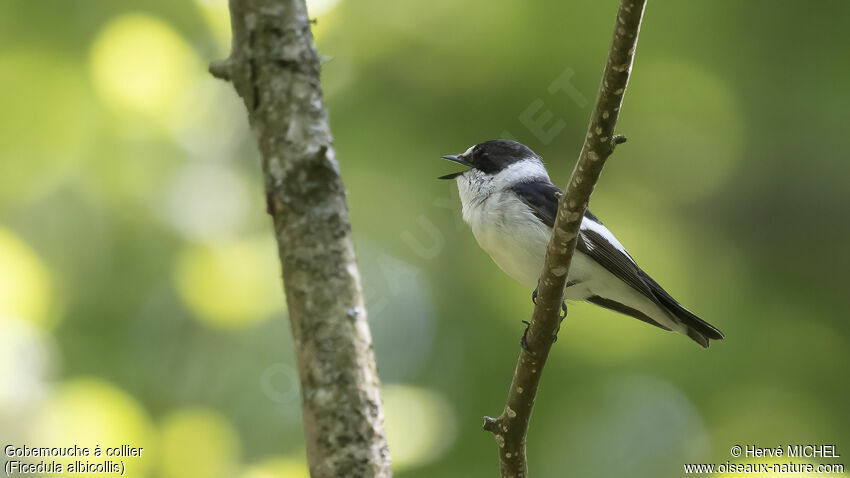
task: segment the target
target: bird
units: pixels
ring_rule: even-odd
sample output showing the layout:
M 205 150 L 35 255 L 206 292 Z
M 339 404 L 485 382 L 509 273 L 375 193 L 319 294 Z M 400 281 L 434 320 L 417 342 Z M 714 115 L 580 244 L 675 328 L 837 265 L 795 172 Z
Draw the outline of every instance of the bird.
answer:
M 462 206 L 462 218 L 469 225 L 478 244 L 505 273 L 520 283 L 534 290 L 532 301 L 536 298 L 538 282 L 558 208 L 558 198 L 564 192 L 552 183 L 541 158 L 528 147 L 516 141 L 500 139 L 476 144 L 460 154 L 441 157 L 467 168 L 438 178 L 456 181 Z M 585 211 L 575 252 L 568 275 L 564 298 L 571 301 L 584 301 L 637 319 L 667 331 L 673 331 L 685 335 L 704 348 L 708 348 L 711 340 L 722 340 L 725 336 L 721 331 L 685 308 L 638 266 L 636 262 L 614 235 L 589 209 Z

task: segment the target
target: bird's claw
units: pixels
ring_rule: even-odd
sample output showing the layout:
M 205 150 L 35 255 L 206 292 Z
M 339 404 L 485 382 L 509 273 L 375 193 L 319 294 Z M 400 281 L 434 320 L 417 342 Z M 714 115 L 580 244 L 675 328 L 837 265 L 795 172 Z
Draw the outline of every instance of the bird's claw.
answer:
M 530 325 L 530 322 L 524 320 L 522 321 L 526 326 L 526 327 L 522 335 L 520 342 L 522 349 L 529 353 L 532 353 L 528 346 L 527 341 L 527 336 Z M 561 313 L 559 316 L 561 323 L 567 315 L 567 307 L 565 302 L 562 302 L 561 309 Z M 539 290 L 535 289 L 532 295 L 532 300 L 536 305 L 536 299 L 538 291 Z M 556 333 L 553 337 L 553 343 L 557 342 L 558 337 Z M 560 329 L 560 322 L 559 327 Z
M 559 317 L 560 321 L 558 327 L 558 329 L 553 337 L 553 343 L 557 342 L 558 338 L 558 333 L 560 329 L 560 322 L 562 322 L 566 316 L 567 314 L 567 307 L 565 302 L 562 302 L 561 309 L 562 313 Z
M 536 306 L 536 301 L 538 294 L 539 288 L 535 288 L 532 294 L 532 301 Z
M 529 353 L 531 353 L 527 343 L 527 336 L 528 330 L 530 326 L 530 322 L 523 320 L 522 322 L 527 325 L 522 335 L 520 342 L 520 344 L 523 350 Z

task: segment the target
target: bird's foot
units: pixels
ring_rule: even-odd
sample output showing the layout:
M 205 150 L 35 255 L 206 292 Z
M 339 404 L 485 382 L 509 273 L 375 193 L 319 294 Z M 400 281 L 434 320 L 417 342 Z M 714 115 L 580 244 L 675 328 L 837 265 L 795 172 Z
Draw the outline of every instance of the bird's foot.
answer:
M 567 307 L 565 302 L 562 302 L 562 304 L 561 308 L 562 314 L 558 316 L 560 320 L 559 323 L 558 328 L 555 333 L 553 337 L 553 343 L 557 342 L 558 338 L 558 333 L 560 329 L 560 325 L 563 321 L 567 314 Z
M 539 289 L 539 287 L 536 287 L 533 292 L 532 295 L 532 301 L 536 306 L 536 300 L 538 295 Z
M 530 322 L 523 320 L 522 322 L 527 325 L 522 335 L 520 342 L 520 344 L 523 350 L 529 353 L 532 353 L 529 348 L 527 342 L 527 336 L 528 330 L 530 326 Z
M 526 327 L 521 338 L 520 343 L 522 349 L 529 353 L 532 353 L 529 348 L 527 342 L 527 338 L 528 330 L 530 326 L 530 322 L 524 320 L 522 321 L 526 326 Z M 562 322 L 567 315 L 567 307 L 566 302 L 562 302 L 561 309 L 561 314 L 559 314 L 559 324 L 558 329 L 553 337 L 553 343 L 558 341 L 557 333 L 560 328 L 560 322 Z M 532 300 L 536 305 L 536 299 L 538 291 L 539 290 L 535 289 L 532 295 Z

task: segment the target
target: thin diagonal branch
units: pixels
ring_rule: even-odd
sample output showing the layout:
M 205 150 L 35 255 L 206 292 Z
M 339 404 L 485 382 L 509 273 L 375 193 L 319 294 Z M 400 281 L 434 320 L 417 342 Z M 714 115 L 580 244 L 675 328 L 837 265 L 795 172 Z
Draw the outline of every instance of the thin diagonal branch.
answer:
M 269 213 L 273 216 L 299 373 L 308 462 L 312 478 L 389 478 L 391 474 L 377 374 L 354 253 L 347 203 L 334 152 L 320 85 L 320 61 L 315 48 L 304 0 L 230 0 L 233 41 L 230 58 L 210 65 L 212 75 L 232 82 L 239 95 L 243 98 L 262 158 Z
M 527 349 L 521 350 L 504 411 L 498 418 L 484 417 L 484 428 L 494 433 L 499 449 L 502 478 L 523 478 L 527 476 L 526 437 L 531 413 L 542 372 L 560 325 L 559 315 L 568 274 L 585 210 L 606 160 L 614 150 L 625 138 L 615 134 L 615 127 L 630 74 L 646 0 L 622 0 L 617 16 L 613 39 L 596 105 L 578 161 L 573 171 L 565 194 L 559 198 L 559 207 L 540 280 L 536 305 L 526 336 Z

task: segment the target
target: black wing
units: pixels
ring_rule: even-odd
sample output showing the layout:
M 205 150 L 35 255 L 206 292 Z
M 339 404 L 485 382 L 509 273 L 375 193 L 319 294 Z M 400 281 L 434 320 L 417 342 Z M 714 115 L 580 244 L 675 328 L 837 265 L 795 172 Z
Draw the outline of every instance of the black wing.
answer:
M 589 256 L 621 280 L 653 301 L 658 304 L 658 300 L 652 290 L 651 286 L 643 278 L 647 276 L 637 265 L 629 254 L 607 240 L 602 234 L 590 228 L 582 228 L 576 248 Z M 602 223 L 591 214 L 591 217 L 585 216 L 585 220 L 590 220 L 602 226 Z
M 658 302 L 650 287 L 643 279 L 644 274 L 629 255 L 620 250 L 601 235 L 591 229 L 582 228 L 577 245 L 579 251 L 585 253 L 619 278 L 654 301 Z M 536 181 L 517 184 L 511 188 L 537 217 L 549 227 L 553 227 L 558 205 L 558 196 L 562 194 L 562 190 L 547 180 Z M 585 220 L 589 220 L 601 225 L 600 221 L 587 209 L 585 215 Z
M 700 334 L 712 339 L 722 339 L 725 335 L 720 331 L 683 307 L 668 293 L 639 267 L 629 254 L 607 240 L 603 235 L 591 228 L 581 228 L 576 249 L 589 256 L 617 277 L 663 308 L 667 310 L 674 316 Z M 562 193 L 561 189 L 546 180 L 540 180 L 515 185 L 512 189 L 537 217 L 549 227 L 553 227 L 558 205 L 558 198 Z M 587 209 L 584 218 L 602 226 L 601 221 Z M 703 338 L 691 337 L 706 347 L 708 342 Z M 649 322 L 664 328 L 650 319 Z M 638 316 L 632 313 L 623 312 L 629 315 Z
M 536 217 L 549 227 L 553 228 L 558 206 L 558 196 L 562 194 L 562 190 L 547 180 L 543 180 L 520 183 L 513 186 L 511 190 L 529 207 Z
M 640 268 L 628 253 L 611 243 L 598 232 L 590 228 L 584 228 L 580 233 L 577 249 L 587 254 L 616 276 L 622 280 L 654 302 L 680 322 L 688 326 L 689 330 L 688 335 L 704 347 L 708 347 L 708 338 L 718 340 L 724 338 L 724 333 L 686 309 L 679 303 L 654 280 Z M 601 222 L 593 215 L 588 210 L 584 218 L 602 226 Z M 656 323 L 660 328 L 667 328 Z M 624 312 L 628 315 L 638 316 Z

